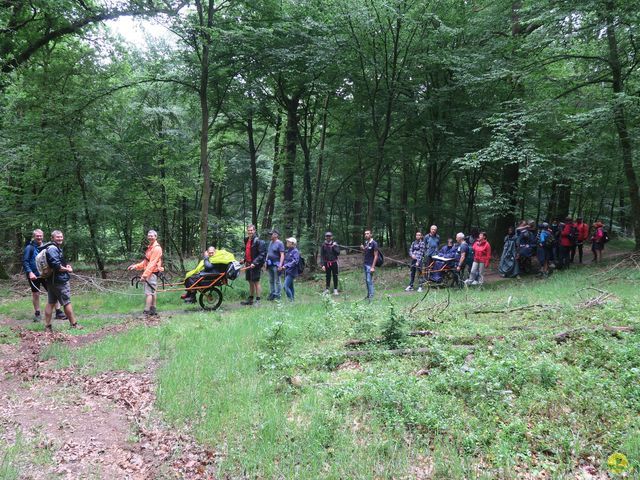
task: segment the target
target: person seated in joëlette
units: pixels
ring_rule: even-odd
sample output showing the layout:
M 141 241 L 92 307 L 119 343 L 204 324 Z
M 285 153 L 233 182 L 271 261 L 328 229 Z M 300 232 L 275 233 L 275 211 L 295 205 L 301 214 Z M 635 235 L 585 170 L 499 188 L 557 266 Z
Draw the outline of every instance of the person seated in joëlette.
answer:
M 209 286 L 218 279 L 219 275 L 226 272 L 230 263 L 236 260 L 232 254 L 223 249 L 216 249 L 210 245 L 207 250 L 203 253 L 203 256 L 196 268 L 186 273 L 184 282 L 187 292 L 181 296 L 185 303 L 195 303 L 197 290 L 190 287 L 205 287 Z

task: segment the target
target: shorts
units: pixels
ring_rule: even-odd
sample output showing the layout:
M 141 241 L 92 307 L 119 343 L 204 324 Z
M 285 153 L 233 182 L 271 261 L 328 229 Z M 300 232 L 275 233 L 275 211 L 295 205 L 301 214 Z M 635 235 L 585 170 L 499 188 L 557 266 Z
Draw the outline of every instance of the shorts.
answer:
M 66 282 L 61 284 L 50 281 L 47 287 L 48 300 L 48 304 L 54 304 L 58 301 L 62 307 L 63 307 L 71 303 L 70 283 Z
M 35 293 L 43 293 L 42 290 L 47 291 L 47 286 L 46 281 L 45 279 L 37 278 L 34 280 L 29 279 L 29 274 L 26 274 L 27 282 L 28 282 L 32 292 Z
M 252 282 L 256 282 L 260 281 L 261 275 L 261 269 L 262 265 L 256 265 L 255 267 L 251 269 L 247 269 L 245 272 L 245 277 L 247 281 Z
M 144 291 L 145 295 L 156 295 L 157 289 L 157 276 L 156 274 L 152 274 L 144 283 Z

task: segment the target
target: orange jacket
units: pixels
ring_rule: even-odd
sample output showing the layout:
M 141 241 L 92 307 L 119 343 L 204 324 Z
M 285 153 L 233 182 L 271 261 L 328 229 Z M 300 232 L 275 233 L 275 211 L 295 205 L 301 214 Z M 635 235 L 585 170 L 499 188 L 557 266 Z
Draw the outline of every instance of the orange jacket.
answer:
M 486 268 L 489 266 L 491 255 L 491 248 L 489 242 L 485 240 L 484 242 L 477 241 L 473 244 L 474 258 L 474 262 L 480 263 L 484 263 Z
M 163 253 L 162 248 L 158 242 L 155 241 L 147 247 L 145 254 L 145 258 L 140 262 L 134 265 L 135 270 L 144 270 L 141 277 L 144 280 L 148 279 L 152 274 L 163 271 L 162 260 Z

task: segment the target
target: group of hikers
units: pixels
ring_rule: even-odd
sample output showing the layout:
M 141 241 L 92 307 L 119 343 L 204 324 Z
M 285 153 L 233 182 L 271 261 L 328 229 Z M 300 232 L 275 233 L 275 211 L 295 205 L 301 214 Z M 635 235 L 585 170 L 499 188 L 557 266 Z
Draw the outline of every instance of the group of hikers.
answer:
M 256 306 L 260 304 L 262 292 L 261 273 L 264 267 L 269 276 L 269 289 L 268 302 L 281 300 L 283 290 L 289 302 L 295 299 L 295 279 L 304 271 L 304 257 L 299 253 L 297 239 L 293 236 L 280 241 L 280 232 L 274 228 L 269 232 L 270 238 L 268 243 L 260 238 L 254 225 L 249 225 L 246 230 L 242 263 L 236 262 L 233 253 L 211 246 L 204 251 L 201 259 L 195 268 L 186 274 L 184 281 L 186 292 L 181 298 L 187 303 L 195 302 L 197 288 L 211 285 L 223 274 L 245 272 L 245 278 L 249 285 L 249 296 L 241 304 Z M 601 222 L 594 223 L 591 229 L 580 217 L 574 222 L 570 217 L 563 220 L 537 225 L 532 221 L 521 221 L 516 228 L 510 227 L 506 236 L 498 270 L 505 277 L 514 277 L 532 271 L 532 258 L 537 257 L 540 268 L 539 275 L 547 277 L 552 266 L 558 269 L 567 268 L 577 256 L 579 264 L 583 262 L 584 244 L 590 240 L 594 263 L 602 260 L 602 252 L 610 237 Z M 441 283 L 446 273 L 451 275 L 460 285 L 468 267 L 469 274 L 463 283 L 470 286 L 483 284 L 485 272 L 491 261 L 492 251 L 485 232 L 473 228 L 468 236 L 461 232 L 441 243 L 437 225 L 432 225 L 426 235 L 418 231 L 409 249 L 409 282 L 404 291 L 414 291 L 416 278 L 418 282 L 417 292 L 421 292 L 426 282 Z M 54 310 L 56 319 L 68 319 L 72 328 L 80 328 L 71 305 L 70 274 L 74 271 L 65 258 L 63 250 L 64 235 L 59 229 L 52 232 L 50 242 L 44 242 L 43 230 L 35 229 L 23 252 L 23 268 L 32 293 L 35 323 L 41 321 L 40 294 L 47 292 L 47 303 L 44 313 L 45 330 L 52 332 L 51 322 Z M 147 234 L 148 245 L 142 260 L 128 266 L 128 270 L 141 271 L 140 280 L 144 286 L 145 302 L 144 315 L 157 315 L 157 292 L 159 275 L 163 272 L 163 253 L 156 230 L 149 230 Z M 332 232 L 327 231 L 320 247 L 320 266 L 325 275 L 325 294 L 339 295 L 339 274 L 338 261 L 342 248 L 334 239 Z M 367 301 L 372 301 L 375 293 L 374 282 L 376 267 L 381 266 L 384 258 L 371 230 L 364 230 L 364 242 L 358 247 L 363 255 L 362 262 Z
M 602 223 L 597 221 L 590 227 L 581 217 L 574 220 L 568 216 L 562 221 L 558 220 L 551 223 L 545 222 L 536 226 L 534 221 L 521 221 L 516 228 L 510 227 L 504 239 L 504 247 L 498 270 L 503 277 L 516 277 L 524 273 L 532 273 L 532 259 L 537 258 L 539 266 L 539 275 L 547 277 L 552 266 L 559 270 L 568 268 L 573 263 L 577 253 L 578 263 L 583 264 L 584 245 L 590 243 L 594 262 L 602 261 L 602 255 L 605 245 L 609 240 L 609 236 Z

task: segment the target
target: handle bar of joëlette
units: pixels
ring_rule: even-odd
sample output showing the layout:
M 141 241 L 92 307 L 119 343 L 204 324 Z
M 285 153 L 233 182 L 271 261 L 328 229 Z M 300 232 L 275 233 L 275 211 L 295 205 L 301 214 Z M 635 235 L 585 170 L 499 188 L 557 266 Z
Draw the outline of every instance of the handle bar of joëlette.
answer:
M 162 283 L 162 288 L 158 292 L 192 291 L 201 291 L 210 288 L 218 283 L 218 281 L 225 277 L 226 271 L 218 274 L 213 274 L 200 276 L 193 285 L 186 287 L 184 286 L 184 282 L 172 283 L 165 283 L 165 275 L 158 275 Z M 131 278 L 131 285 L 138 289 L 142 280 L 140 276 L 137 275 Z M 211 284 L 205 286 L 203 285 L 199 285 L 204 279 L 213 280 Z M 239 271 L 244 271 L 250 268 L 248 267 L 242 267 Z M 145 281 L 154 291 L 157 290 Z M 168 287 L 181 287 L 179 288 L 166 288 Z

